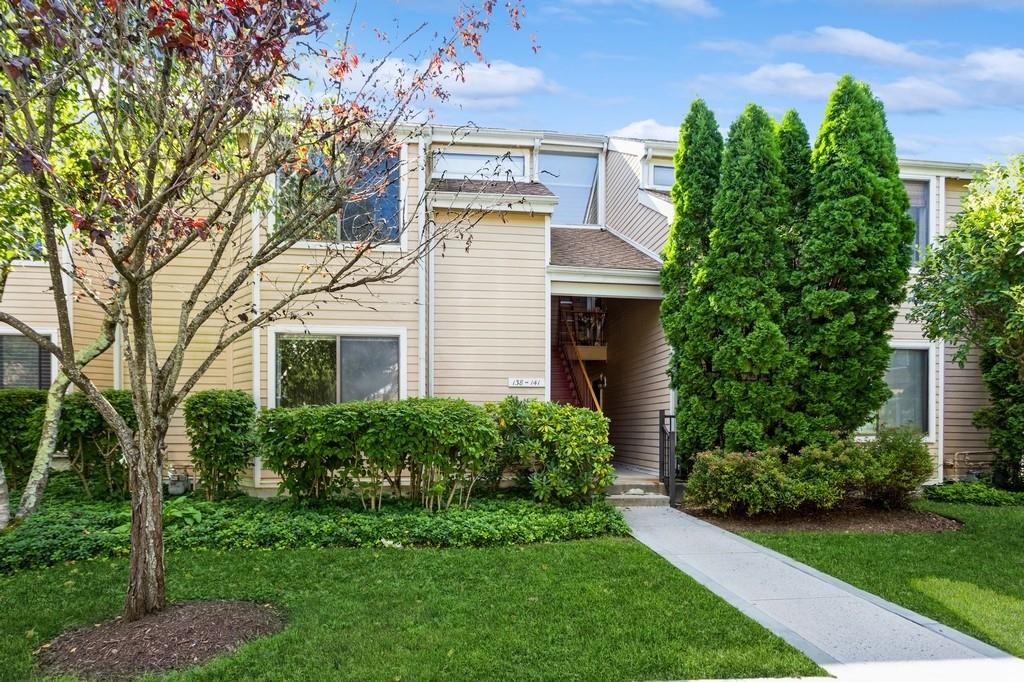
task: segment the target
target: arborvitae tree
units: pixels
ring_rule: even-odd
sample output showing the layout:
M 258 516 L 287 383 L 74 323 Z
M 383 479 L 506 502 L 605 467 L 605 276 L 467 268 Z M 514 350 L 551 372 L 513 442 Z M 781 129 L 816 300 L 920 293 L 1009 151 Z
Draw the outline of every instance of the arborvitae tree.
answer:
M 799 309 L 791 311 L 789 337 L 807 366 L 798 383 L 799 407 L 810 423 L 809 440 L 818 441 L 851 432 L 863 425 L 891 394 L 883 378 L 890 360 L 889 336 L 908 278 L 915 227 L 907 214 L 908 198 L 901 182 L 893 138 L 886 125 L 884 110 L 867 85 L 844 75 L 831 96 L 812 156 L 811 209 L 801 237 L 798 280 L 800 291 Z
M 712 218 L 713 224 L 707 256 L 696 266 L 688 303 L 696 308 L 692 319 L 700 321 L 698 328 L 712 331 L 700 339 L 711 359 L 711 376 L 719 412 L 717 444 L 731 450 L 758 449 L 784 443 L 788 413 L 792 400 L 793 363 L 782 328 L 784 300 L 779 290 L 788 270 L 780 228 L 787 212 L 787 191 L 782 180 L 783 171 L 772 119 L 763 109 L 751 103 L 731 126 L 722 161 L 720 185 L 715 197 Z
M 708 440 L 715 433 L 714 396 L 705 368 L 710 361 L 698 352 L 704 348 L 692 323 L 686 301 L 694 266 L 706 253 L 711 227 L 711 215 L 714 196 L 718 186 L 723 141 L 714 116 L 703 100 L 697 98 L 680 128 L 679 146 L 675 156 L 675 182 L 672 192 L 675 214 L 663 255 L 664 261 L 661 280 L 664 297 L 661 309 L 662 322 L 668 343 L 673 350 L 669 371 L 671 383 L 679 394 L 677 429 L 680 454 L 691 453 L 709 445 Z
M 808 132 L 797 111 L 787 110 L 776 128 L 776 133 L 782 166 L 782 180 L 788 192 L 788 210 L 791 217 L 798 221 L 806 218 L 811 190 L 811 151 Z

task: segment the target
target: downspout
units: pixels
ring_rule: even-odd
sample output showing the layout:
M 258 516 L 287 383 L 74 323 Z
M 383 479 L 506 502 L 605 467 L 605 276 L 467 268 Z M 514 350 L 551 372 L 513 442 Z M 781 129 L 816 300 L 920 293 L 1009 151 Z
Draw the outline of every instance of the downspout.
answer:
M 530 178 L 530 182 L 540 182 L 539 177 L 539 157 L 542 139 L 539 136 L 534 139 L 533 153 L 531 161 Z
M 421 258 L 417 267 L 418 273 L 418 366 L 419 370 L 418 395 L 422 397 L 432 394 L 432 386 L 428 386 L 428 378 L 431 374 L 428 350 L 430 346 L 430 331 L 427 324 L 430 301 L 428 294 L 428 258 Z M 427 175 L 426 170 L 427 162 L 426 156 L 429 145 L 430 134 L 425 132 L 420 135 L 417 154 L 418 170 L 418 200 L 417 204 L 418 248 L 422 248 L 426 235 L 426 208 L 425 204 Z
M 252 395 L 256 411 L 260 411 L 262 404 L 261 367 L 261 329 L 257 326 L 252 329 L 251 351 L 252 355 Z M 253 315 L 258 316 L 261 310 L 261 269 L 257 267 L 253 270 L 252 281 L 251 303 Z M 261 246 L 261 228 L 262 218 L 258 212 L 254 211 L 251 218 L 252 223 L 251 236 L 251 255 L 255 259 Z M 253 489 L 259 489 L 262 484 L 262 458 L 256 455 L 253 460 Z M 268 232 L 271 228 L 271 223 L 274 217 L 274 211 L 267 211 Z M 276 174 L 273 191 L 276 195 Z

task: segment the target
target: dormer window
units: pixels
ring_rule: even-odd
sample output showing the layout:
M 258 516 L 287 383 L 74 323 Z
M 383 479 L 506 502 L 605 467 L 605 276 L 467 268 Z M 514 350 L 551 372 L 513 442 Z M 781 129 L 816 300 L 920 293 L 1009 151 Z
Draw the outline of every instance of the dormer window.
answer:
M 551 223 L 561 225 L 599 225 L 598 186 L 599 160 L 598 154 L 567 152 L 541 152 L 539 156 L 540 181 L 558 197 L 558 203 L 552 216 Z
M 523 181 L 526 177 L 526 159 L 524 154 L 515 154 L 491 155 L 480 153 L 441 151 L 435 153 L 433 158 L 432 175 L 436 178 L 467 179 L 501 181 Z
M 910 201 L 908 213 L 916 225 L 916 234 L 913 249 L 913 262 L 915 266 L 925 254 L 930 240 L 929 217 L 929 203 L 928 199 L 930 184 L 928 180 L 904 180 L 903 183 Z
M 653 187 L 660 189 L 671 189 L 675 182 L 675 171 L 674 166 L 667 164 L 662 164 L 654 163 L 651 168 L 651 183 Z

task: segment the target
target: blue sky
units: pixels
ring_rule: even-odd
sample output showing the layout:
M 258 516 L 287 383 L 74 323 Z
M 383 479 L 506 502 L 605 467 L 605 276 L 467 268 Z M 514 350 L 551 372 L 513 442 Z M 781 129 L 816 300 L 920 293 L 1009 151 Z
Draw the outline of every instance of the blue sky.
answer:
M 814 136 L 828 95 L 837 76 L 847 72 L 869 82 L 884 102 L 901 157 L 959 161 L 985 161 L 1024 151 L 1024 0 L 626 0 L 526 0 L 527 15 L 520 34 L 500 27 L 486 37 L 485 50 L 490 67 L 472 67 L 465 83 L 453 88 L 453 102 L 439 109 L 437 122 L 587 133 L 619 133 L 671 139 L 693 96 L 705 97 L 724 130 L 749 100 L 759 103 L 776 116 L 792 106 L 798 110 Z M 459 3 L 445 0 L 378 0 L 357 5 L 359 25 L 383 26 L 396 36 L 424 21 L 440 31 L 447 26 Z M 344 0 L 331 0 L 333 21 L 339 36 L 352 5 Z M 542 49 L 532 52 L 529 35 L 534 34 Z

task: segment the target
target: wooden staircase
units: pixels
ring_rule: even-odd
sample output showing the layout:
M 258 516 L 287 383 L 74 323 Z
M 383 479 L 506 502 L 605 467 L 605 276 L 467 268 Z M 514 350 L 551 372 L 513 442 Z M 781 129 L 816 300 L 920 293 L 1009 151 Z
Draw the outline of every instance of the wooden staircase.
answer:
M 583 404 L 577 393 L 568 369 L 565 363 L 564 355 L 557 346 L 552 346 L 551 351 L 551 401 L 556 403 L 573 405 L 579 407 Z

